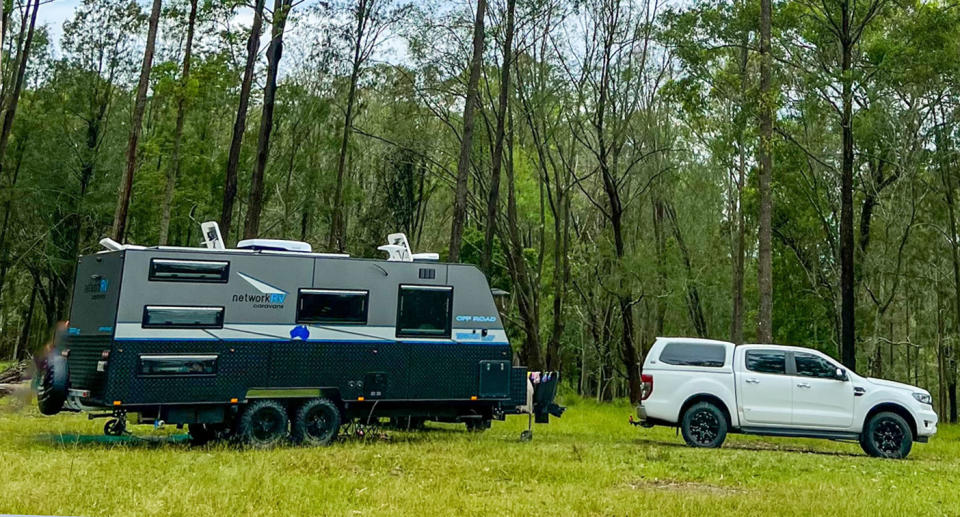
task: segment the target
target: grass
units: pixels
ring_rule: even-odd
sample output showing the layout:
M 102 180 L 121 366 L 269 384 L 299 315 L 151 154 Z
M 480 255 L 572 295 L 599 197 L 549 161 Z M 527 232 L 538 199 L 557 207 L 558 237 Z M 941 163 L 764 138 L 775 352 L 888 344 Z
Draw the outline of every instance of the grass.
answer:
M 599 405 L 583 400 L 567 400 L 568 414 L 548 425 L 537 425 L 533 442 L 518 442 L 526 418 L 512 417 L 481 434 L 466 433 L 461 426 L 434 425 L 420 433 L 390 432 L 388 440 L 349 441 L 324 448 L 281 447 L 270 450 L 241 450 L 222 444 L 191 448 L 173 428 L 132 427 L 139 439 L 106 439 L 101 436 L 102 420 L 88 421 L 82 414 L 44 417 L 22 400 L 11 397 L 0 402 L 0 512 L 63 515 L 483 515 L 693 515 L 862 515 L 960 515 L 960 493 L 955 488 L 960 469 L 960 427 L 945 427 L 929 444 L 916 444 L 908 461 L 877 460 L 864 456 L 857 445 L 825 441 L 731 436 L 721 450 L 688 449 L 671 429 L 639 429 L 626 424 L 632 408 L 626 403 Z

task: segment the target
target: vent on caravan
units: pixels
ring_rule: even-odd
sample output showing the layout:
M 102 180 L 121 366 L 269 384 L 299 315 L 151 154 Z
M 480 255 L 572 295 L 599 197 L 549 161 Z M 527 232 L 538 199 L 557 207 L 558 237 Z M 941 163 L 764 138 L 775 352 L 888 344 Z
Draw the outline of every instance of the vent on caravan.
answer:
M 305 242 L 288 240 L 268 239 L 249 239 L 238 242 L 237 249 L 259 250 L 282 251 L 304 252 L 308 253 L 312 252 L 312 248 L 310 244 Z
M 388 244 L 380 246 L 377 249 L 388 253 L 388 261 L 412 262 L 417 261 L 424 261 L 435 262 L 439 261 L 439 253 L 412 253 L 407 237 L 402 233 L 394 233 L 387 236 Z

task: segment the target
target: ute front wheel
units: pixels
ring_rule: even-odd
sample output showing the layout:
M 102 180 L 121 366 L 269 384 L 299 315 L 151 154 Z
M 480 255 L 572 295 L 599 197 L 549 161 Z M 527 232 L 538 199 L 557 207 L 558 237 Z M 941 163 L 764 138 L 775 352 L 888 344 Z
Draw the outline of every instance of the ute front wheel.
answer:
M 246 407 L 242 412 L 238 421 L 238 436 L 242 442 L 256 448 L 267 448 L 275 445 L 287 435 L 288 418 L 284 407 L 276 401 L 270 400 L 257 400 Z
M 292 437 L 294 442 L 310 445 L 328 445 L 337 436 L 341 423 L 341 416 L 339 408 L 331 401 L 327 399 L 313 399 L 303 404 L 296 413 L 292 427 Z
M 861 447 L 869 455 L 875 457 L 898 459 L 906 458 L 912 447 L 912 433 L 909 425 L 900 415 L 890 412 L 882 412 L 873 416 L 864 427 L 860 440 Z
M 684 439 L 689 446 L 704 448 L 719 448 L 723 443 L 727 433 L 728 425 L 724 413 L 715 405 L 708 402 L 700 402 L 688 408 L 682 416 L 681 425 L 681 431 Z

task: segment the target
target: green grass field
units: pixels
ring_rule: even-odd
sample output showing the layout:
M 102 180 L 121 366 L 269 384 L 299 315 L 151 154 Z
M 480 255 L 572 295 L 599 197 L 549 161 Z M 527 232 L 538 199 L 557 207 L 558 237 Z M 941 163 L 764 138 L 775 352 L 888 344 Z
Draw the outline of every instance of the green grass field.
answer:
M 242 450 L 223 444 L 192 447 L 183 442 L 182 430 L 133 426 L 137 439 L 107 439 L 101 436 L 102 420 L 88 421 L 85 416 L 66 414 L 45 418 L 21 399 L 0 399 L 0 513 L 71 515 L 436 515 L 693 515 L 858 515 L 960 515 L 960 494 L 956 483 L 960 470 L 960 427 L 945 427 L 929 444 L 916 444 L 908 461 L 868 459 L 857 445 L 824 441 L 731 436 L 721 450 L 687 449 L 671 429 L 639 429 L 626 424 L 632 409 L 626 403 L 603 405 L 567 399 L 568 414 L 548 425 L 536 425 L 534 441 L 522 444 L 518 439 L 526 418 L 512 417 L 481 434 L 466 433 L 461 426 L 433 425 L 422 433 L 390 432 L 388 439 L 353 440 L 323 448 L 282 447 L 270 450 Z

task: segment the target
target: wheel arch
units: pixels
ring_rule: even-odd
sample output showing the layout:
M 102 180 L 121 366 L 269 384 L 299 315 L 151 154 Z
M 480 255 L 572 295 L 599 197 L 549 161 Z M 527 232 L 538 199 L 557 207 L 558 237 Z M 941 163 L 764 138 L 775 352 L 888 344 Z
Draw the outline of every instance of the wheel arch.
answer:
M 713 394 L 705 393 L 698 393 L 688 397 L 681 406 L 677 418 L 677 426 L 681 425 L 683 416 L 689 407 L 701 402 L 708 402 L 718 407 L 723 413 L 727 422 L 728 428 L 733 428 L 733 423 L 730 411 L 726 403 L 719 397 Z
M 910 428 L 913 440 L 917 440 L 918 436 L 918 430 L 917 423 L 914 417 L 907 408 L 901 405 L 893 402 L 884 402 L 875 405 L 867 413 L 861 425 L 861 435 L 866 427 L 867 423 L 877 414 L 881 412 L 891 412 L 897 414 L 906 420 Z

